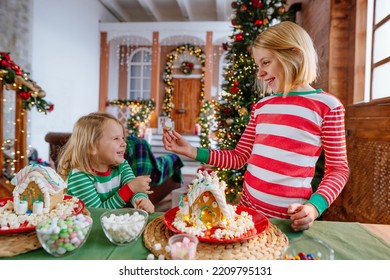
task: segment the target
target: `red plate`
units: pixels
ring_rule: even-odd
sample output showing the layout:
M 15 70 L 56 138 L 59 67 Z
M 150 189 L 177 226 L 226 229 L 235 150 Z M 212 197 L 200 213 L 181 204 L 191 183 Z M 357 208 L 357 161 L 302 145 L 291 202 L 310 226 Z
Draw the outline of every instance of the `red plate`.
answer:
M 247 212 L 250 215 L 252 215 L 252 220 L 254 223 L 254 228 L 246 233 L 236 238 L 232 239 L 219 239 L 211 237 L 211 236 L 217 228 L 212 229 L 206 232 L 205 236 L 201 237 L 199 236 L 197 237 L 199 241 L 214 243 L 231 243 L 253 238 L 257 236 L 268 229 L 269 225 L 269 220 L 262 214 L 253 209 L 238 205 L 236 211 L 237 214 L 239 214 L 243 211 Z M 164 224 L 172 231 L 176 233 L 183 233 L 176 229 L 172 224 L 175 218 L 176 214 L 180 207 L 175 207 L 166 212 L 163 219 Z
M 19 228 L 15 229 L 0 230 L 0 234 L 9 234 L 22 233 L 31 232 L 35 230 L 35 226 L 28 226 L 25 224 L 19 226 Z M 79 199 L 77 206 L 74 209 L 74 214 L 81 214 L 85 207 L 85 205 L 83 201 Z M 6 198 L 0 198 L 0 207 L 5 205 L 8 201 L 13 201 L 13 197 L 8 197 Z M 66 195 L 64 195 L 64 200 L 68 200 L 72 198 L 72 196 Z

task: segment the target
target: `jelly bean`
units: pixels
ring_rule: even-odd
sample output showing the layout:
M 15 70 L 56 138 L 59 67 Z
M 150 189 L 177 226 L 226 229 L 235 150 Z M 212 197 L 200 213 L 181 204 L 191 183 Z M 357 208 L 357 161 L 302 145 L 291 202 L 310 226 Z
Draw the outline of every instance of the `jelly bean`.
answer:
M 318 260 L 318 258 L 315 258 L 312 253 L 305 254 L 304 252 L 299 252 L 298 254 L 294 256 L 290 256 L 286 254 L 284 255 L 283 259 L 286 260 Z
M 78 216 L 74 216 L 68 217 L 67 216 L 55 217 L 44 222 L 37 226 L 37 233 L 39 234 L 40 240 L 44 248 L 50 252 L 57 255 L 62 255 L 68 252 L 74 251 L 78 247 L 80 246 L 88 233 L 90 227 L 92 223 L 92 219 L 89 217 L 86 219 L 84 215 L 80 214 Z
M 50 235 L 50 239 L 52 240 L 56 240 L 60 237 L 59 236 L 55 234 L 51 234 L 53 235 Z
M 313 260 L 315 259 L 313 255 L 313 254 L 310 253 L 306 255 L 307 258 Z

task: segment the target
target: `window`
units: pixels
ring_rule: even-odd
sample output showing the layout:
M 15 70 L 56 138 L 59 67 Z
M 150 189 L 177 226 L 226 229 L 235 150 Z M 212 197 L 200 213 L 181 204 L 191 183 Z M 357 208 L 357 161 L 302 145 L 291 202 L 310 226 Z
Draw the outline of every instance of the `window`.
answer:
M 128 65 L 129 65 L 129 76 L 128 99 L 132 100 L 136 100 L 138 99 L 143 100 L 150 99 L 151 69 L 151 49 L 141 48 L 134 51 L 130 57 Z
M 383 98 L 390 97 L 390 84 L 388 80 L 390 69 L 390 1 L 386 0 L 368 0 L 367 5 L 367 31 L 366 64 L 365 99 L 366 102 Z

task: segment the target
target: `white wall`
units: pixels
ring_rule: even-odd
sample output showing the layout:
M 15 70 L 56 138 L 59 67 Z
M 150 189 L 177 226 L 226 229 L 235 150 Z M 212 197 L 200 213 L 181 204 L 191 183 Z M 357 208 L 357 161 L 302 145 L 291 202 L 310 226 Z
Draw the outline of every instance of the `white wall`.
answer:
M 32 68 L 30 78 L 38 83 L 47 93 L 46 100 L 55 104 L 54 111 L 47 114 L 39 113 L 34 108 L 29 114 L 29 136 L 28 143 L 34 148 L 38 150 L 39 157 L 48 162 L 49 146 L 44 140 L 45 136 L 48 132 L 71 132 L 74 124 L 80 116 L 98 110 L 99 92 L 100 39 L 99 21 L 106 22 L 117 22 L 97 0 L 33 0 Z

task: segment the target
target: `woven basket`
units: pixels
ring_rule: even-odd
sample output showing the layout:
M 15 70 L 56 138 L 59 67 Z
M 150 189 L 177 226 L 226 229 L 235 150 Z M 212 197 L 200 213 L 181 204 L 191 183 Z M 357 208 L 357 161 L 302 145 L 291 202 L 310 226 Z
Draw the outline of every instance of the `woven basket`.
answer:
M 235 259 L 240 260 L 250 259 L 265 260 L 273 260 L 279 258 L 283 249 L 288 243 L 288 238 L 275 225 L 271 224 L 268 230 L 258 236 L 251 239 L 239 242 L 229 243 L 210 243 L 200 242 L 198 245 L 196 258 L 200 260 L 231 260 Z M 164 225 L 162 215 L 149 223 L 146 228 L 143 234 L 144 243 L 146 248 L 157 257 L 162 255 L 167 259 L 171 259 L 171 254 L 164 249 L 168 244 L 168 238 L 175 234 Z M 157 250 L 155 248 L 155 244 L 161 244 L 161 249 Z

